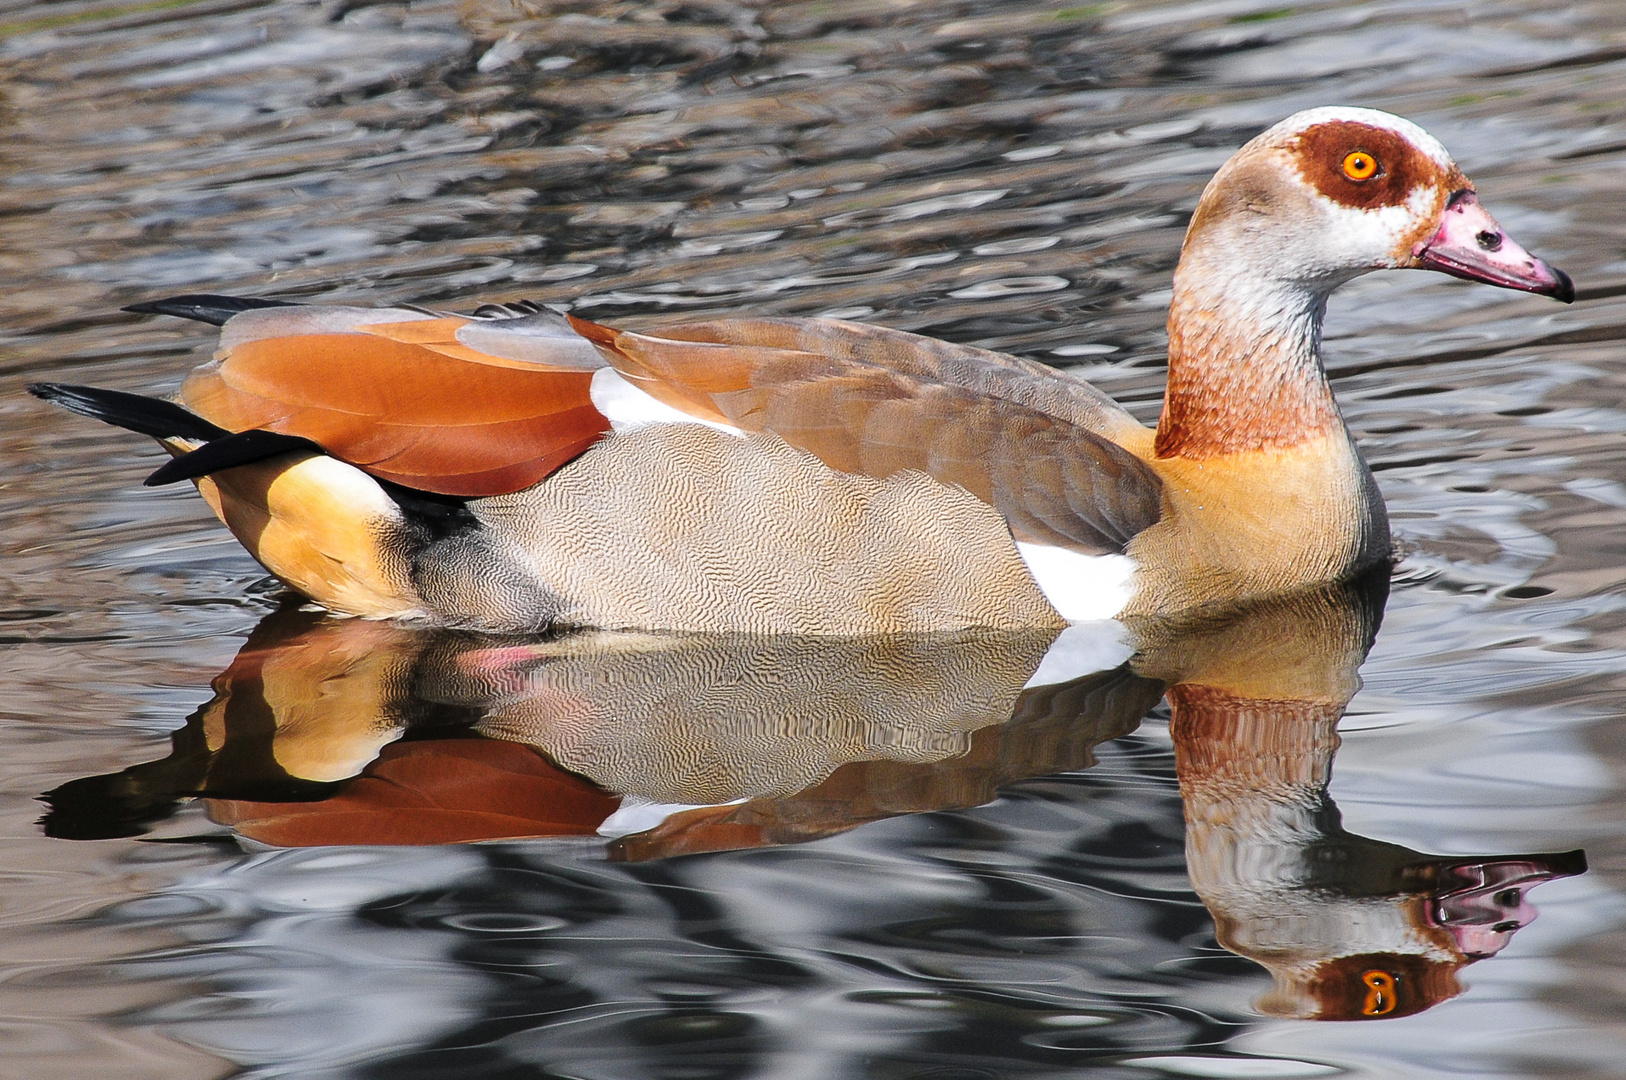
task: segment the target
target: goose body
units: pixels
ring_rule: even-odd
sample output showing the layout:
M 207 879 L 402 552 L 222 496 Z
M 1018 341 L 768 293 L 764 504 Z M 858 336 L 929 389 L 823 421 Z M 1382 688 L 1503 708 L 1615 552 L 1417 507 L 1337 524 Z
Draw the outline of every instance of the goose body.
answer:
M 1172 612 L 1348 578 L 1390 553 L 1384 506 L 1335 405 L 1317 354 L 1326 296 L 1339 284 L 1373 268 L 1416 267 L 1572 300 L 1571 283 L 1504 236 L 1438 142 L 1405 120 L 1365 109 L 1321 109 L 1295 115 L 1244 146 L 1204 190 L 1183 246 L 1171 308 L 1169 388 L 1159 425 L 1151 430 L 1083 380 L 1015 357 L 866 325 L 821 319 L 725 319 L 625 332 L 526 305 L 486 307 L 473 316 L 185 296 L 134 308 L 223 323 L 217 359 L 190 375 L 175 403 L 48 383 L 33 390 L 71 408 L 157 437 L 176 457 L 149 482 L 189 479 L 255 558 L 294 589 L 338 612 L 508 631 L 562 624 L 717 632 L 867 633 L 1029 627 Z

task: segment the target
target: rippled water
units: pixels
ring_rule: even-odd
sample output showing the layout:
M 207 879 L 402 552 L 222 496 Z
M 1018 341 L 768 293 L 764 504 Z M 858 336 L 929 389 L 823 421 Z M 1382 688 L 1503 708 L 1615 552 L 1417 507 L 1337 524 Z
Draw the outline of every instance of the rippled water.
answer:
M 1626 1057 L 1626 741 L 1617 703 L 1626 680 L 1626 379 L 1617 358 L 1626 327 L 1626 18 L 1614 1 L 1037 5 L 1023 2 L 345 2 L 0 2 L 0 552 L 0 1077 L 832 1076 L 1611 1076 Z M 1405 555 L 1390 586 L 1263 609 L 1234 624 L 1152 636 L 1133 666 L 1057 693 L 1023 691 L 1035 643 L 970 637 L 829 645 L 743 639 L 487 641 L 332 620 L 294 608 L 187 491 L 141 489 L 157 449 L 22 396 L 35 377 L 164 391 L 211 348 L 208 328 L 119 314 L 119 305 L 184 290 L 455 307 L 527 297 L 629 325 L 691 311 L 843 315 L 1076 366 L 1149 419 L 1158 407 L 1167 287 L 1185 220 L 1206 177 L 1247 137 L 1299 107 L 1335 102 L 1375 105 L 1412 116 L 1446 142 L 1508 230 L 1581 285 L 1573 308 L 1422 274 L 1376 274 L 1335 296 L 1325 347 L 1337 393 L 1384 490 Z M 1179 690 L 1203 681 L 1250 690 L 1229 714 Z M 1341 1024 L 1293 1018 L 1316 1010 L 1389 1017 Z M 1402 1002 L 1389 1010 L 1376 972 L 1399 972 Z M 1354 956 L 1342 991 L 1312 976 Z

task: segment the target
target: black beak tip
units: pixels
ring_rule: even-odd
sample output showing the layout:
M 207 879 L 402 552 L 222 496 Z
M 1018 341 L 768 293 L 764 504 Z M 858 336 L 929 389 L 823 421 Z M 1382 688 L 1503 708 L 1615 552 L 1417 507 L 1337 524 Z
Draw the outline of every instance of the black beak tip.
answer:
M 1565 304 L 1573 303 L 1576 298 L 1576 291 L 1572 279 L 1564 272 L 1556 268 L 1551 268 L 1557 283 L 1551 294 L 1554 298 Z

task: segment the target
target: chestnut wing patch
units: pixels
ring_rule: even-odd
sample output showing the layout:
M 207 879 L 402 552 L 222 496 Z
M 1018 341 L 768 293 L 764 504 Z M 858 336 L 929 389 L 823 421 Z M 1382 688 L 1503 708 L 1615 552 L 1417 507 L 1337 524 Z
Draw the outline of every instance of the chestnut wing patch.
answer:
M 574 322 L 578 329 L 598 343 L 617 371 L 639 388 L 691 415 L 727 422 L 746 431 L 770 432 L 842 471 L 882 478 L 909 469 L 962 487 L 998 510 L 1017 540 L 1095 554 L 1120 553 L 1131 538 L 1160 518 L 1162 482 L 1134 455 L 1081 424 L 978 389 L 932 380 L 933 363 L 915 362 L 911 371 L 795 347 L 819 342 L 818 335 L 797 336 L 795 320 L 761 320 L 749 325 L 768 329 L 753 342 L 692 340 L 719 323 L 663 328 L 659 338 Z M 733 322 L 734 338 L 744 321 Z
M 538 482 L 591 446 L 610 427 L 588 398 L 593 370 L 578 363 L 556 366 L 490 357 L 458 339 L 457 332 L 469 320 L 449 318 L 391 322 L 346 331 L 259 336 L 230 343 L 216 363 L 197 370 L 182 387 L 181 402 L 203 417 L 233 431 L 256 428 L 309 439 L 330 454 L 377 477 L 419 490 L 464 497 L 507 494 Z

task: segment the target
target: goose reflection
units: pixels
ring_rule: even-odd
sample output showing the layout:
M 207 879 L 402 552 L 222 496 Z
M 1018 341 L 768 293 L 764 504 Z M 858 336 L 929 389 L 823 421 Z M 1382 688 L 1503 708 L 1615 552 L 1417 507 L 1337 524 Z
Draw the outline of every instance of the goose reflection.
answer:
M 1254 1005 L 1265 1014 L 1303 1019 L 1352 1020 L 1398 1017 L 1421 1011 L 1461 993 L 1460 968 L 1499 952 L 1537 914 L 1526 893 L 1544 881 L 1585 872 L 1583 852 L 1438 858 L 1345 831 L 1328 789 L 1339 738 L 1335 729 L 1359 683 L 1357 671 L 1376 635 L 1388 582 L 1380 580 L 1260 604 L 1242 618 L 1215 624 L 1148 627 L 1137 668 L 1169 682 L 1170 727 L 1185 818 L 1188 877 L 1211 913 L 1220 945 L 1267 968 L 1275 985 Z
M 1056 631 L 966 632 L 850 638 L 585 632 L 533 640 L 433 631 L 286 610 L 265 619 L 214 685 L 215 695 L 176 735 L 171 756 L 108 776 L 80 779 L 47 794 L 46 832 L 62 837 L 130 836 L 169 813 L 180 799 L 202 796 L 211 817 L 253 840 L 279 845 L 448 842 L 519 837 L 590 835 L 611 838 L 610 857 L 645 859 L 686 852 L 789 843 L 839 832 L 880 817 L 986 804 L 1005 782 L 1093 765 L 1092 747 L 1135 729 L 1164 687 L 1121 666 L 1068 680 L 1031 685 L 1057 640 Z M 1119 627 L 1104 639 L 1125 656 Z
M 1100 743 L 1131 732 L 1165 695 L 1184 811 L 1189 880 L 1213 916 L 1219 944 L 1269 970 L 1274 987 L 1255 1004 L 1264 1014 L 1315 1019 L 1370 1019 L 1408 1015 L 1460 993 L 1459 969 L 1498 952 L 1536 914 L 1526 895 L 1535 884 L 1585 870 L 1582 852 L 1442 858 L 1345 832 L 1327 791 L 1340 721 L 1380 621 L 1388 582 L 1382 577 L 1177 623 L 1144 621 L 1129 628 L 1137 651 L 1127 663 L 1074 678 L 1054 675 L 1058 656 L 1120 659 L 1130 651 L 1109 633 L 1059 640 L 1053 631 L 821 638 L 585 632 L 525 639 L 430 631 L 283 609 L 260 624 L 162 760 L 72 782 L 47 794 L 46 832 L 76 839 L 138 834 L 197 796 L 212 818 L 251 840 L 277 845 L 442 843 L 520 837 L 585 837 L 624 861 L 803 842 L 894 815 L 984 805 L 1011 781 L 1088 768 Z

